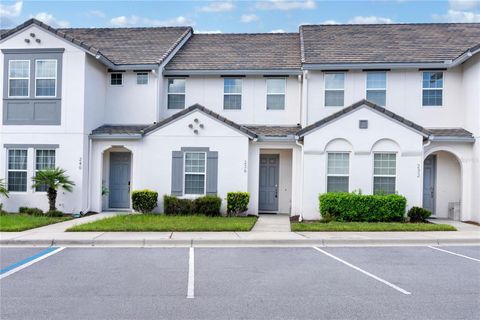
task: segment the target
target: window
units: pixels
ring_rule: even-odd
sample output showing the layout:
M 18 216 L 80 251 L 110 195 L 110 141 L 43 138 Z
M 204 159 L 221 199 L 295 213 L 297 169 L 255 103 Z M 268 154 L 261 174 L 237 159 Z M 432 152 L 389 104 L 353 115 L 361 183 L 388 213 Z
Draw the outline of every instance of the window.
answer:
M 36 151 L 35 166 L 35 170 L 37 171 L 47 169 L 51 169 L 55 168 L 55 150 L 47 150 L 37 149 Z M 36 187 L 36 192 L 47 191 L 47 187 L 43 185 L 41 186 Z
M 29 97 L 30 66 L 30 60 L 9 60 L 8 80 L 8 84 L 9 88 L 8 93 L 9 97 Z
M 121 86 L 123 83 L 123 74 L 121 73 L 111 73 L 110 84 L 113 86 Z
M 331 107 L 344 106 L 344 91 L 345 73 L 325 73 L 325 107 Z
M 378 153 L 374 155 L 374 183 L 373 190 L 374 194 L 391 194 L 395 193 L 396 183 L 396 154 L 392 153 Z
M 242 91 L 242 79 L 226 78 L 224 80 L 224 109 L 229 110 L 241 109 Z
M 146 72 L 140 72 L 138 73 L 137 74 L 137 85 L 147 85 L 149 80 L 148 73 Z
M 56 97 L 57 68 L 57 60 L 35 60 L 35 93 L 36 97 Z
M 168 79 L 168 92 L 167 97 L 168 95 L 167 108 L 170 109 L 183 109 L 185 106 L 185 86 L 186 82 L 185 79 Z
M 443 102 L 443 72 L 423 72 L 423 82 L 422 105 L 424 106 L 442 106 Z
M 349 192 L 349 153 L 341 153 L 328 153 L 327 176 L 327 192 Z
M 198 195 L 205 194 L 206 158 L 206 152 L 185 152 L 185 164 L 184 168 L 185 178 L 185 194 Z
M 367 72 L 366 99 L 378 105 L 382 106 L 386 106 L 386 72 Z
M 267 79 L 266 83 L 267 87 L 267 110 L 283 110 L 285 107 L 285 100 L 286 82 L 286 78 L 279 78 L 275 79 Z
M 8 165 L 7 182 L 8 190 L 12 192 L 27 192 L 27 149 L 8 149 Z

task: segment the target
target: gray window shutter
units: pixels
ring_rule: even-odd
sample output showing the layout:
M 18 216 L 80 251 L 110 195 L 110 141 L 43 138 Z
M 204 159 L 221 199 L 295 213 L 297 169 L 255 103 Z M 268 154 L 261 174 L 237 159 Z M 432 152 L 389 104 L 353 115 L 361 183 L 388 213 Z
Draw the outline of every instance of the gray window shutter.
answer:
M 183 153 L 182 151 L 172 151 L 172 169 L 171 194 L 177 196 L 182 196 L 183 194 Z
M 217 193 L 218 177 L 218 152 L 216 151 L 208 151 L 207 154 L 207 169 L 206 174 L 207 172 L 206 183 L 206 194 L 209 195 L 216 195 Z

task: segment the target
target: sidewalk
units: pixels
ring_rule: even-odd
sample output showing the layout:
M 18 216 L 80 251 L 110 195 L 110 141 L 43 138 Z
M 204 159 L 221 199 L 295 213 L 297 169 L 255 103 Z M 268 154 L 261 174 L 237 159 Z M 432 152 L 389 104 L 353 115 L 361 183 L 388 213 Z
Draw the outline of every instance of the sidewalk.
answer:
M 267 231 L 268 222 L 255 231 L 247 232 L 65 232 L 66 229 L 74 225 L 93 221 L 118 214 L 116 213 L 102 213 L 99 214 L 21 232 L 0 232 L 0 246 L 79 246 L 83 247 L 96 246 L 129 247 L 234 247 L 263 246 L 409 246 L 416 245 L 420 246 L 431 245 L 480 245 L 480 227 L 460 222 L 435 220 L 438 223 L 453 223 L 459 231 L 449 232 L 294 232 L 273 230 L 278 231 Z M 269 220 L 271 227 L 279 222 L 273 218 Z M 280 225 L 285 228 L 284 220 Z

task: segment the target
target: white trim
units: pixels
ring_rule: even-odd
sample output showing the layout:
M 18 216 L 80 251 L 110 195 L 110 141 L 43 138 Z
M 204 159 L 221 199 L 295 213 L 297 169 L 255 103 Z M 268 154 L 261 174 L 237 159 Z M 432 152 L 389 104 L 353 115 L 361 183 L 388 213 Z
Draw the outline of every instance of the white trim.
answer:
M 223 111 L 241 111 L 243 106 L 243 79 L 239 77 L 240 78 L 230 77 L 225 77 L 223 83 L 223 103 L 222 101 L 223 106 L 222 107 Z M 225 90 L 225 80 L 226 80 L 229 79 L 240 80 L 240 93 L 226 93 Z M 240 108 L 236 109 L 225 109 L 225 96 L 237 96 L 240 95 Z
M 22 99 L 29 98 L 30 96 L 30 91 L 31 71 L 31 67 L 30 60 L 26 60 L 21 59 L 17 60 L 9 60 L 8 66 L 8 70 L 5 72 L 8 72 L 7 83 L 8 89 L 7 87 L 7 92 L 8 98 L 15 98 Z M 27 92 L 28 92 L 26 96 L 14 96 L 10 95 L 10 80 L 25 80 L 25 78 L 28 82 L 27 88 Z M 28 77 L 10 77 L 11 63 L 14 62 L 20 62 L 18 61 L 28 62 Z
M 35 75 L 34 80 L 35 94 L 35 98 L 53 98 L 57 97 L 58 76 L 58 60 L 56 59 L 35 59 Z M 54 78 L 50 77 L 38 77 L 37 74 L 37 62 L 39 62 L 40 61 L 54 61 L 55 63 L 55 76 Z M 54 79 L 55 81 L 55 90 L 54 95 L 50 96 L 38 96 L 37 93 L 37 80 L 51 80 Z
M 337 72 L 331 71 L 333 72 L 325 72 L 324 77 L 324 97 L 323 102 L 324 108 L 341 108 L 345 107 L 345 85 L 347 78 L 347 73 L 342 71 L 343 72 Z M 341 106 L 337 106 L 327 105 L 326 102 L 326 95 L 327 91 L 330 92 L 343 92 L 343 103 Z M 327 90 L 326 82 L 327 82 L 326 78 L 327 75 L 331 75 L 332 74 L 342 74 L 343 76 L 343 87 L 341 88 L 328 88 Z
M 430 71 L 426 70 L 427 71 L 422 71 L 422 75 L 421 79 L 422 83 L 421 100 L 421 107 L 424 108 L 440 108 L 444 106 L 444 97 L 445 77 L 445 73 L 442 71 L 434 70 Z M 441 88 L 425 88 L 424 85 L 424 77 L 425 73 L 441 73 L 442 75 L 442 84 Z M 441 95 L 442 103 L 441 105 L 424 105 L 423 96 L 423 94 L 425 90 L 436 91 L 441 91 Z
M 266 91 L 265 102 L 265 110 L 270 111 L 284 111 L 286 108 L 286 100 L 287 82 L 287 78 L 285 77 L 270 77 L 272 78 L 267 77 L 265 80 L 265 87 Z M 284 92 L 282 93 L 269 93 L 268 90 L 268 81 L 271 80 L 278 80 L 281 79 L 284 81 Z M 284 104 L 282 109 L 269 109 L 268 106 L 268 96 L 283 96 L 284 98 Z
M 325 187 L 325 191 L 328 192 L 328 178 L 331 177 L 346 177 L 348 178 L 347 187 L 347 191 L 345 192 L 350 192 L 350 172 L 351 174 L 350 167 L 351 169 L 350 162 L 350 153 L 352 152 L 346 151 L 327 151 L 326 154 L 326 168 L 325 173 L 326 178 L 325 180 L 326 184 Z M 331 154 L 347 154 L 348 156 L 348 173 L 346 174 L 330 174 L 328 173 L 329 169 L 328 165 L 329 161 L 328 162 L 330 153 Z
M 207 152 L 203 151 L 184 151 L 183 158 L 183 195 L 189 197 L 203 196 L 206 195 L 206 191 L 207 171 Z M 193 175 L 204 176 L 204 189 L 202 194 L 195 194 L 187 193 L 186 190 L 186 177 L 187 173 L 189 175 Z M 199 154 L 204 154 L 204 172 L 186 172 L 186 155 L 189 154 L 194 154 L 192 153 Z
M 184 110 L 186 107 L 186 91 L 187 83 L 186 78 L 178 77 L 180 78 L 167 78 L 167 79 L 166 83 L 167 85 L 166 92 L 167 90 L 166 99 L 166 110 Z M 184 97 L 184 104 L 182 108 L 169 108 L 169 102 L 168 104 L 169 99 L 169 95 L 183 95 Z M 183 80 L 184 82 L 184 92 L 182 93 L 170 93 L 169 90 L 169 84 L 170 80 Z
M 148 85 L 150 81 L 149 76 L 149 72 L 136 72 L 136 85 L 145 86 L 143 85 Z M 148 76 L 147 77 L 146 79 L 147 79 L 146 83 L 138 83 L 138 77 L 140 74 Z
M 391 151 L 373 151 L 372 153 L 373 155 L 372 160 L 373 168 L 372 172 L 373 176 L 372 181 L 372 194 L 375 194 L 375 178 L 377 177 L 382 178 L 380 177 L 394 178 L 395 185 L 394 186 L 394 193 L 396 193 L 397 189 L 397 153 L 399 152 Z M 375 174 L 375 155 L 377 154 L 386 154 L 391 155 L 391 154 L 395 155 L 395 175 Z
M 366 71 L 365 82 L 365 99 L 369 100 L 368 99 L 368 91 L 384 91 L 385 93 L 385 104 L 383 105 L 381 105 L 376 102 L 373 102 L 383 107 L 386 107 L 384 106 L 388 105 L 387 100 L 387 72 L 385 71 Z M 379 74 L 381 73 L 385 75 L 385 86 L 383 87 L 377 87 L 369 88 L 368 85 L 368 76 L 369 74 L 373 74 L 375 73 Z
M 28 193 L 28 168 L 29 148 L 9 148 L 11 149 L 7 149 L 6 156 L 6 177 L 5 181 L 6 183 L 6 187 L 9 192 L 9 193 L 18 194 L 23 194 Z M 24 191 L 13 191 L 9 190 L 9 172 L 25 172 L 26 174 L 26 190 Z M 26 151 L 26 169 L 10 169 L 9 166 L 10 164 L 9 159 L 9 155 L 10 151 L 18 151 L 16 150 L 25 151 Z

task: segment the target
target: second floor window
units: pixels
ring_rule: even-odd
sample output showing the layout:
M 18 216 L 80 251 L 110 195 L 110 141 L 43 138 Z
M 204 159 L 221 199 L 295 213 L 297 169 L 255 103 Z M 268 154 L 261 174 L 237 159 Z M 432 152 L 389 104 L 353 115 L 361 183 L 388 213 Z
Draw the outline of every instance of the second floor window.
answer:
M 344 106 L 344 91 L 345 73 L 341 72 L 342 73 L 325 73 L 325 107 L 338 107 Z
M 146 72 L 140 72 L 138 73 L 137 74 L 137 85 L 147 85 L 149 80 L 148 73 Z
M 8 81 L 8 97 L 29 97 L 30 66 L 30 60 L 9 60 Z
M 367 72 L 366 95 L 366 99 L 378 105 L 382 106 L 386 106 L 386 72 L 375 72 Z
M 110 84 L 113 86 L 121 86 L 123 83 L 123 74 L 121 73 L 111 73 L 110 76 Z
M 266 84 L 267 88 L 267 92 L 266 103 L 267 110 L 281 110 L 285 109 L 285 103 L 286 81 L 285 77 L 284 78 L 267 79 Z
M 443 72 L 434 72 L 428 71 L 430 72 L 423 72 L 423 76 L 422 105 L 425 106 L 443 106 Z
M 57 77 L 57 60 L 35 60 L 35 97 L 56 97 Z
M 343 152 L 336 152 L 334 153 L 328 153 L 327 162 L 327 192 L 349 192 L 349 153 Z
M 176 79 L 171 78 L 168 79 L 167 100 L 167 109 L 183 109 L 185 106 L 185 79 Z
M 228 110 L 232 110 L 241 109 L 242 91 L 242 80 L 235 78 L 224 78 L 224 109 Z

